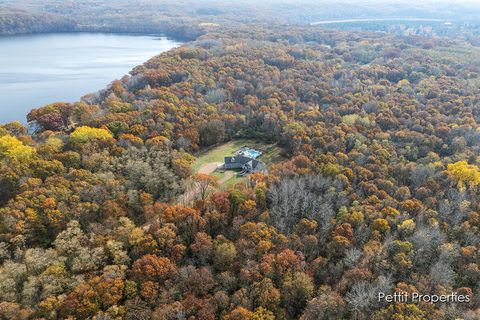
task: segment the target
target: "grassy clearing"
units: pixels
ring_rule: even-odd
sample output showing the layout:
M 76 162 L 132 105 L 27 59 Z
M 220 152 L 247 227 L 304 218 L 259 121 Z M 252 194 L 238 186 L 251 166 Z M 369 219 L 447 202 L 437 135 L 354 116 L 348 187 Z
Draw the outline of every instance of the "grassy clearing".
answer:
M 197 158 L 192 168 L 195 173 L 203 166 L 210 163 L 223 163 L 224 157 L 234 155 L 234 152 L 244 146 L 247 146 L 261 151 L 264 153 L 258 159 L 263 162 L 268 166 L 271 164 L 282 160 L 281 149 L 275 144 L 267 144 L 247 139 L 241 139 L 237 140 L 234 140 L 218 146 L 206 150 L 196 155 Z M 225 179 L 225 173 L 215 172 L 210 175 L 217 177 L 220 180 L 224 180 L 221 185 L 222 190 L 228 188 L 240 182 L 245 182 L 246 178 L 244 177 L 238 177 L 235 175 L 228 179 Z
M 236 173 L 229 178 L 226 175 L 226 173 L 220 172 L 215 172 L 211 174 L 211 175 L 217 178 L 220 182 L 220 189 L 222 190 L 226 190 L 240 182 L 245 183 L 246 181 L 246 177 L 240 177 L 236 176 Z
M 280 153 L 281 149 L 274 144 L 267 144 L 246 139 L 240 139 L 238 140 L 233 140 L 224 144 L 206 150 L 196 155 L 197 158 L 192 168 L 196 173 L 201 166 L 208 163 L 217 162 L 223 163 L 224 157 L 233 155 L 235 151 L 244 146 L 254 148 L 263 152 L 263 155 L 259 159 L 268 165 L 272 163 L 277 162 L 282 159 Z
M 220 186 L 222 188 L 220 189 L 226 190 L 234 186 L 239 183 L 245 183 L 247 182 L 247 178 L 245 177 L 239 177 L 235 175 L 236 176 L 234 176 L 225 182 Z

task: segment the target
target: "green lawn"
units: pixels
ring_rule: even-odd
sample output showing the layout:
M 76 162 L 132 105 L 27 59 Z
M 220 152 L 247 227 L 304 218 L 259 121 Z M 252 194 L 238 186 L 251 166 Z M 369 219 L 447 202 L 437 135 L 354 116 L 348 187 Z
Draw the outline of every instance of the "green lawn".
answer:
M 258 159 L 269 165 L 282 159 L 280 153 L 281 149 L 274 144 L 267 144 L 246 139 L 240 139 L 238 140 L 233 140 L 224 144 L 210 148 L 196 155 L 197 158 L 192 168 L 196 173 L 203 164 L 215 162 L 223 162 L 225 156 L 229 156 L 234 155 L 234 152 L 244 146 L 247 146 L 261 151 L 264 153 Z
M 221 189 L 226 190 L 234 186 L 239 183 L 246 183 L 247 181 L 247 177 L 242 177 L 234 176 L 228 180 L 220 186 Z
M 283 159 L 281 155 L 281 149 L 275 144 L 267 144 L 253 140 L 243 139 L 229 141 L 224 144 L 207 149 L 196 155 L 197 158 L 192 168 L 195 173 L 205 164 L 217 162 L 223 163 L 224 157 L 234 155 L 235 151 L 244 146 L 250 147 L 263 152 L 263 154 L 257 159 L 263 162 L 268 166 Z M 222 183 L 222 189 L 230 187 L 240 182 L 245 182 L 246 178 L 244 177 L 237 177 L 236 175 Z M 220 172 L 215 172 L 211 175 L 216 177 L 220 180 L 224 179 L 225 174 Z
M 241 182 L 244 183 L 246 182 L 246 177 L 240 177 L 235 174 L 232 177 L 225 181 L 220 185 L 220 189 L 222 190 L 226 190 L 231 187 Z M 218 178 L 218 180 L 220 180 L 224 179 L 225 175 L 225 173 L 221 172 L 215 172 L 211 174 L 211 175 Z

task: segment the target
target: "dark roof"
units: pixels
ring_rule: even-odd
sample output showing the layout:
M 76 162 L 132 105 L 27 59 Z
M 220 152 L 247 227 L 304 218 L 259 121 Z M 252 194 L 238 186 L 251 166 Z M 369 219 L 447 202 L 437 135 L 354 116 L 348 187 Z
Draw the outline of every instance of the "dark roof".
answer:
M 260 169 L 260 170 L 264 168 L 264 164 L 260 161 L 247 157 L 239 155 L 237 156 L 225 157 L 224 160 L 226 165 L 229 164 L 238 164 L 244 166 L 244 165 L 248 165 L 251 169 L 252 170 Z
M 263 167 L 263 163 L 261 161 L 253 160 L 254 161 L 253 166 L 254 169 L 258 167 L 262 168 Z
M 225 164 L 238 163 L 242 164 L 242 165 L 253 159 L 243 156 L 239 155 L 237 156 L 225 157 L 224 160 Z

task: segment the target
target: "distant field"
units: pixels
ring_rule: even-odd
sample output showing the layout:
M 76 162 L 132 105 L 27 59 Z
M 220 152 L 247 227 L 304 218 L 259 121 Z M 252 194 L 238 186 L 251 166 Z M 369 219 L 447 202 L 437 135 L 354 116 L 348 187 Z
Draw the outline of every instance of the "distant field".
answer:
M 224 162 L 224 157 L 234 155 L 234 152 L 244 146 L 247 146 L 263 152 L 263 154 L 258 159 L 264 162 L 267 166 L 271 164 L 282 160 L 281 149 L 275 144 L 267 144 L 255 141 L 256 140 L 241 139 L 237 140 L 234 140 L 218 146 L 209 149 L 197 154 L 197 158 L 192 168 L 195 173 L 199 172 L 210 174 L 218 178 L 222 187 L 227 188 L 240 182 L 244 182 L 246 178 L 244 177 L 238 177 L 230 171 L 226 171 L 225 173 L 217 172 L 212 172 L 216 165 Z

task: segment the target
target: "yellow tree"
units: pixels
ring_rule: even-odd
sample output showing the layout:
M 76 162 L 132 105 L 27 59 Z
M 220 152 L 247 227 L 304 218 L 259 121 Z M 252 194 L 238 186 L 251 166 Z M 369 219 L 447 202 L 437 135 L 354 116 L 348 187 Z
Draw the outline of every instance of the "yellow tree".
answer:
M 447 171 L 449 174 L 457 180 L 459 190 L 460 189 L 464 189 L 467 185 L 472 188 L 477 187 L 480 183 L 480 171 L 478 167 L 474 165 L 470 165 L 465 161 L 459 161 L 454 163 L 448 164 Z
M 108 130 L 99 128 L 94 128 L 86 126 L 82 126 L 77 128 L 76 128 L 74 132 L 70 135 L 70 141 L 76 143 L 86 143 L 93 140 L 106 140 L 111 138 L 114 136 Z
M 36 152 L 35 148 L 28 146 L 24 145 L 20 140 L 15 137 L 11 136 L 7 134 L 1 137 L 0 138 L 0 159 L 5 158 L 9 159 L 15 162 L 22 163 L 28 162 L 33 157 Z

